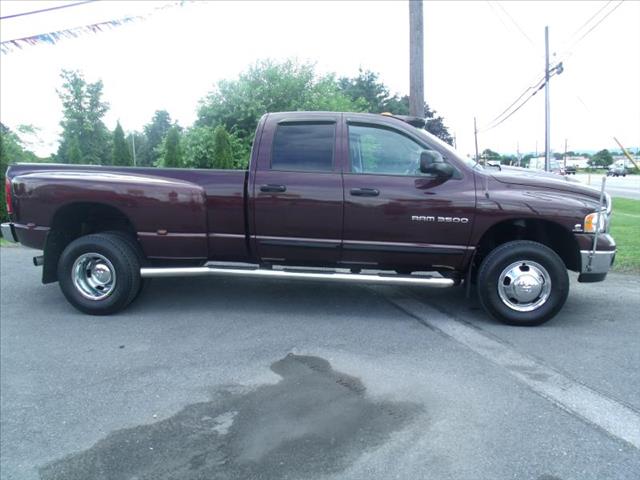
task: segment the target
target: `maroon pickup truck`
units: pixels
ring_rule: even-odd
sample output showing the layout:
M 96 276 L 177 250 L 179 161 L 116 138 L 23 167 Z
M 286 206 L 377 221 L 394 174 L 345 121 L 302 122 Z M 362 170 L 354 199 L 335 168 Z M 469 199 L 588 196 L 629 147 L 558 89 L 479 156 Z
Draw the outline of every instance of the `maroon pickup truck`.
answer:
M 480 302 L 488 313 L 503 322 L 520 325 L 537 325 L 553 317 L 562 308 L 569 291 L 568 269 L 579 273 L 578 282 L 603 281 L 614 259 L 617 246 L 608 232 L 612 203 L 606 194 L 560 177 L 514 170 L 483 169 L 407 119 L 371 114 L 316 112 L 289 112 L 264 115 L 258 124 L 248 170 L 240 171 L 39 164 L 16 164 L 8 168 L 6 190 L 11 222 L 2 225 L 3 237 L 43 251 L 33 262 L 43 266 L 43 283 L 58 282 L 69 303 L 88 314 L 110 314 L 125 308 L 138 294 L 145 278 L 202 275 L 224 275 L 443 287 L 476 284 Z

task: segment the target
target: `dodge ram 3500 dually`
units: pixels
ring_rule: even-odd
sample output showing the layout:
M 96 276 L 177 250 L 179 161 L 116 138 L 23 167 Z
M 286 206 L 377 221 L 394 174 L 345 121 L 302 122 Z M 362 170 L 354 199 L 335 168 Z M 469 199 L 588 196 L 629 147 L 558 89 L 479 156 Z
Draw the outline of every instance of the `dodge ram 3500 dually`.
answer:
M 67 301 L 88 314 L 111 314 L 124 308 L 138 295 L 144 279 L 152 277 L 218 275 L 445 287 L 475 283 L 480 302 L 488 313 L 503 322 L 519 325 L 537 325 L 553 317 L 562 308 L 569 291 L 568 270 L 576 271 L 580 282 L 603 281 L 615 257 L 616 244 L 608 233 L 611 199 L 597 190 L 553 176 L 509 169 L 486 169 L 465 158 L 437 138 L 414 126 L 413 120 L 373 114 L 317 112 L 266 113 L 258 124 L 247 171 L 38 164 L 12 164 L 7 171 L 6 196 L 11 222 L 1 225 L 4 237 L 45 252 L 33 262 L 43 266 L 43 284 L 58 281 Z

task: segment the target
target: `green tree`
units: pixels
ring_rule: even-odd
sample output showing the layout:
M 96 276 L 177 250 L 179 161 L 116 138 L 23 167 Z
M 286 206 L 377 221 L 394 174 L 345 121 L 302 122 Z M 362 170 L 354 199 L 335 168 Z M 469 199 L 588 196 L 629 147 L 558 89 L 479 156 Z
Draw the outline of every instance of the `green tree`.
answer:
M 127 166 L 132 165 L 132 159 L 130 150 L 125 140 L 124 132 L 118 120 L 115 130 L 114 129 L 113 135 L 112 163 L 112 165 Z
M 388 112 L 397 115 L 409 115 L 409 97 L 405 95 L 401 97 L 396 94 L 391 95 L 388 88 L 379 79 L 379 74 L 367 70 L 360 69 L 358 76 L 351 78 L 344 77 L 338 80 L 339 89 L 353 100 L 359 107 L 364 106 L 363 110 L 372 113 Z M 453 138 L 444 123 L 444 119 L 440 116 L 425 103 L 424 107 L 426 120 L 425 129 L 432 134 L 449 144 L 453 145 Z
M 514 155 L 501 155 L 500 159 L 500 163 L 506 165 L 517 165 L 518 161 L 518 158 Z
M 340 91 L 334 76 L 317 74 L 313 65 L 289 60 L 282 63 L 267 60 L 258 62 L 241 74 L 237 80 L 223 80 L 218 83 L 213 91 L 200 101 L 196 126 L 214 128 L 219 125 L 223 125 L 229 133 L 242 143 L 241 152 L 250 150 L 255 130 L 260 117 L 267 112 L 311 110 L 346 111 L 362 111 L 363 107 Z
M 140 132 L 135 131 L 128 134 L 126 138 L 126 143 L 128 148 L 131 153 L 132 159 L 132 164 L 136 166 L 141 166 L 141 156 L 142 152 L 146 151 L 147 147 L 147 138 L 145 134 Z M 146 164 L 142 166 L 153 166 L 153 164 Z M 135 155 L 133 154 L 135 149 Z
M 154 114 L 150 123 L 143 127 L 143 131 L 146 138 L 136 149 L 137 155 L 136 161 L 138 166 L 153 166 L 157 164 L 159 159 L 159 152 L 167 134 L 172 127 L 172 123 L 170 115 L 166 110 L 157 110 Z
M 606 149 L 605 149 L 598 152 L 592 156 L 588 162 L 590 166 L 595 167 L 607 167 L 613 163 L 613 158 L 610 152 Z
M 160 157 L 156 166 L 170 168 L 178 168 L 183 166 L 182 161 L 181 138 L 180 129 L 176 126 L 172 126 L 167 133 L 162 149 L 160 149 Z
M 389 107 L 397 107 L 391 104 L 393 100 L 399 101 L 397 96 L 391 96 L 388 89 L 379 79 L 379 75 L 369 70 L 364 70 L 360 67 L 358 76 L 351 78 L 343 77 L 338 80 L 339 89 L 345 94 L 354 100 L 359 101 L 364 107 L 364 111 L 372 113 L 380 113 L 390 111 Z M 395 114 L 401 112 L 391 112 Z
M 183 161 L 183 165 L 188 168 L 214 168 L 214 158 L 215 154 L 214 143 L 214 129 L 209 127 L 199 127 L 195 126 L 187 130 L 183 138 L 184 152 Z
M 500 162 L 501 158 L 500 154 L 490 149 L 486 149 L 481 152 L 481 158 L 485 159 L 487 161 L 496 162 Z
M 58 156 L 58 159 L 64 161 L 66 160 L 66 163 L 75 164 L 83 164 L 83 155 L 80 146 L 80 142 L 77 135 L 73 135 L 68 141 L 67 148 L 65 149 L 64 156 Z
M 213 157 L 214 161 L 214 167 L 220 169 L 229 169 L 233 168 L 233 155 L 231 143 L 229 135 L 223 125 L 218 125 L 214 131 L 214 153 Z
M 56 160 L 66 163 L 77 163 L 102 164 L 109 163 L 111 158 L 110 135 L 102 120 L 110 105 L 101 99 L 103 87 L 102 81 L 87 83 L 82 74 L 77 71 L 62 70 L 61 77 L 64 83 L 58 93 L 63 105 L 63 119 L 61 123 L 63 130 Z
M 252 146 L 250 142 L 245 141 L 236 135 L 232 133 L 229 134 L 230 142 L 232 147 L 233 159 L 233 169 L 247 169 L 249 164 L 249 159 L 251 154 L 251 150 Z
M 7 221 L 8 216 L 6 211 L 5 184 L 5 174 L 8 167 L 11 163 L 26 162 L 41 162 L 43 160 L 24 147 L 24 143 L 20 136 L 0 122 L 0 190 L 2 191 L 0 201 L 0 220 Z M 17 130 L 22 130 L 19 126 Z

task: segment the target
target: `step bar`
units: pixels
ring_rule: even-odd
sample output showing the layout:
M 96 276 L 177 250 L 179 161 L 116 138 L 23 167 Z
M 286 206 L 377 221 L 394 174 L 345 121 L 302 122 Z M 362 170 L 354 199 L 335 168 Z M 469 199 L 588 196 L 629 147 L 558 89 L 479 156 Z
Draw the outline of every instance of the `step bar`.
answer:
M 183 277 L 198 276 L 216 276 L 305 280 L 314 280 L 350 283 L 358 283 L 396 285 L 405 285 L 426 286 L 440 288 L 453 287 L 455 283 L 454 279 L 421 275 L 402 275 L 380 274 L 345 273 L 333 271 L 317 271 L 286 269 L 271 269 L 247 267 L 236 268 L 230 267 L 200 266 L 202 267 L 177 267 L 155 268 L 141 268 L 140 273 L 143 278 Z

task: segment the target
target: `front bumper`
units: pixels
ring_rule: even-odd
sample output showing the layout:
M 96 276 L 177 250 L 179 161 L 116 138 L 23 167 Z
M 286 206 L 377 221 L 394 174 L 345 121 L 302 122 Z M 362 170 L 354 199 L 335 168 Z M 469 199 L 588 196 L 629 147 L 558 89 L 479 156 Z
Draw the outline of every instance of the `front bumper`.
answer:
M 615 259 L 616 250 L 604 251 L 599 251 L 581 250 L 581 272 L 578 278 L 578 282 L 598 282 L 604 280 Z
M 2 236 L 5 240 L 16 243 L 18 240 L 12 223 L 2 223 L 0 226 Z

